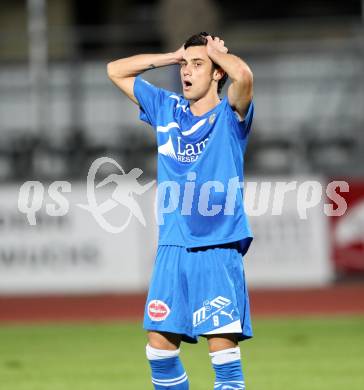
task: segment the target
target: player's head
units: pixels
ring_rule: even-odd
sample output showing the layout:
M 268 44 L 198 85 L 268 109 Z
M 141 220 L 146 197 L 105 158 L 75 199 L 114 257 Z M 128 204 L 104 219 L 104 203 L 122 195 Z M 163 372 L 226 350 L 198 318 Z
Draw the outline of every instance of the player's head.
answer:
M 211 34 L 204 32 L 189 37 L 183 46 L 185 50 L 183 59 L 181 62 L 181 79 L 185 98 L 192 100 L 197 100 L 203 97 L 212 89 L 216 89 L 218 94 L 220 93 L 227 79 L 227 75 L 219 66 L 212 62 L 208 56 L 206 47 L 207 43 L 206 37 Z

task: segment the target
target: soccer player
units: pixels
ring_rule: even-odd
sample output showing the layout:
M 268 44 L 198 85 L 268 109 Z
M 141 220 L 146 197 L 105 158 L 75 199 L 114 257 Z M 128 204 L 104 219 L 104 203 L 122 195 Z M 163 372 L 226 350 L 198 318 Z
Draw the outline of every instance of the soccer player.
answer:
M 154 127 L 158 146 L 158 211 L 159 237 L 157 254 L 145 309 L 144 328 L 149 332 L 146 352 L 151 368 L 152 381 L 155 389 L 185 390 L 189 388 L 188 378 L 179 356 L 181 341 L 196 343 L 199 336 L 206 337 L 215 376 L 215 390 L 245 389 L 238 341 L 252 337 L 249 302 L 243 267 L 243 258 L 252 240 L 252 234 L 243 208 L 243 158 L 253 117 L 253 78 L 251 70 L 243 60 L 227 51 L 223 41 L 204 32 L 191 37 L 175 52 L 163 54 L 143 54 L 117 60 L 108 64 L 108 76 L 140 109 L 140 118 Z M 179 63 L 183 95 L 158 88 L 139 77 L 143 71 Z M 220 99 L 219 94 L 228 77 L 231 81 L 225 97 Z

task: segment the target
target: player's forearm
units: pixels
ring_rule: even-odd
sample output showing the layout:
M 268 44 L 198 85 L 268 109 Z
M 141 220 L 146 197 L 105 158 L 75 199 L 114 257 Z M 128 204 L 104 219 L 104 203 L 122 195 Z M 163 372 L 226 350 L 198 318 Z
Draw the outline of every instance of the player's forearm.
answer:
M 107 68 L 108 74 L 110 78 L 116 77 L 114 78 L 134 77 L 147 70 L 151 69 L 175 64 L 179 62 L 179 59 L 176 54 L 172 52 L 173 53 L 157 54 L 142 54 L 120 59 L 112 62 L 108 63 Z
M 227 53 L 223 53 L 216 50 L 211 50 L 208 54 L 212 61 L 221 67 L 225 71 L 232 82 L 236 81 L 241 82 L 246 82 L 251 83 L 253 76 L 252 72 L 248 65 L 240 58 L 232 54 Z

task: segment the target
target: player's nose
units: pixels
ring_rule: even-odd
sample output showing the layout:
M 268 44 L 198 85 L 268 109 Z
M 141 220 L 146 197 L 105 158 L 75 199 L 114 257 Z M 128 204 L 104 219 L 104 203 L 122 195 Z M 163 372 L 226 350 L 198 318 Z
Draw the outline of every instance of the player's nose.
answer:
M 188 65 L 186 65 L 183 69 L 183 74 L 184 76 L 191 75 L 191 67 Z

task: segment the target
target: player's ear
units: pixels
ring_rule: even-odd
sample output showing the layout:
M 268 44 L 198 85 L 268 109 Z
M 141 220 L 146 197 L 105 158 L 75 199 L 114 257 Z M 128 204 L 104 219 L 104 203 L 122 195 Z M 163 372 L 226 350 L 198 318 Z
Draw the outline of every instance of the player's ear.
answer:
M 221 67 L 216 67 L 213 72 L 213 78 L 216 82 L 217 81 L 221 80 L 225 73 Z

